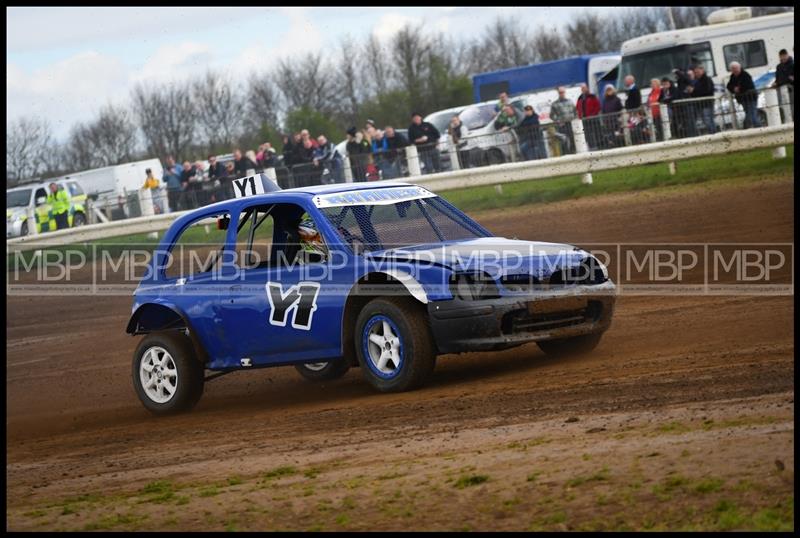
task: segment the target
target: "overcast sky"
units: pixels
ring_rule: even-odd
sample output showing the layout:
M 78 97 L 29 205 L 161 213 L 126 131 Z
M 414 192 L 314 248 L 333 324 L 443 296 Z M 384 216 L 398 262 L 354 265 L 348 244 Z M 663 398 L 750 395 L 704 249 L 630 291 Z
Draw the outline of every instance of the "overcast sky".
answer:
M 266 69 L 278 58 L 298 53 L 335 47 L 339 39 L 348 33 L 357 40 L 373 33 L 380 39 L 389 38 L 407 22 L 422 23 L 431 30 L 440 30 L 454 37 L 475 37 L 497 16 L 513 16 L 532 29 L 560 27 L 578 12 L 593 8 L 300 8 L 98 8 L 27 8 L 7 8 L 7 108 L 9 121 L 23 115 L 34 114 L 49 118 L 56 137 L 63 139 L 73 122 L 90 120 L 105 103 L 127 103 L 130 90 L 136 82 L 152 83 L 199 74 L 210 68 L 235 75 Z

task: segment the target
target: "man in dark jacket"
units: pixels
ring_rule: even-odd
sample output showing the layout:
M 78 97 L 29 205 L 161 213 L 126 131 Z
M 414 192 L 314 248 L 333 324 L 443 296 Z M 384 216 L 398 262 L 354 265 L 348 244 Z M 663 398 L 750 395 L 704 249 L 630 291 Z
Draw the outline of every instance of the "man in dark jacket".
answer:
M 629 111 L 640 108 L 642 103 L 640 91 L 635 83 L 635 78 L 631 75 L 627 75 L 624 80 L 627 95 L 625 103 L 625 109 Z
M 776 68 L 776 76 L 774 85 L 777 87 L 788 84 L 793 87 L 794 77 L 794 67 L 793 58 L 789 56 L 786 48 L 779 51 L 780 62 Z
M 578 118 L 582 119 L 587 142 L 590 150 L 598 149 L 601 127 L 599 122 L 599 118 L 594 117 L 600 114 L 601 108 L 600 100 L 595 95 L 591 93 L 587 84 L 581 84 L 581 95 L 577 98 L 576 107 Z
M 707 134 L 712 134 L 716 132 L 716 126 L 714 120 L 714 101 L 713 97 L 715 92 L 713 80 L 705 73 L 705 67 L 701 64 L 697 64 L 694 69 L 695 83 L 691 95 L 692 98 L 699 99 L 697 107 L 699 110 L 704 124 L 707 130 Z
M 346 153 L 350 162 L 353 181 L 357 182 L 366 180 L 366 169 L 369 161 L 371 150 L 368 142 L 363 136 L 362 132 L 357 132 L 356 127 L 352 126 L 347 131 L 347 136 Z
M 248 170 L 256 170 L 256 165 L 247 157 L 242 155 L 241 150 L 237 148 L 234 152 L 234 164 L 237 177 L 245 177 Z
M 754 85 L 751 75 L 741 67 L 740 63 L 735 61 L 730 63 L 729 67 L 731 74 L 730 80 L 727 85 L 727 90 L 735 96 L 736 100 L 743 108 L 745 112 L 745 128 L 751 127 L 760 127 L 760 123 L 757 112 L 757 103 L 758 93 Z
M 412 115 L 412 122 L 408 129 L 408 133 L 410 141 L 417 146 L 419 155 L 425 165 L 425 173 L 439 172 L 441 168 L 439 150 L 438 152 L 437 143 L 441 135 L 434 125 L 428 122 L 422 121 L 422 115 L 415 111 Z
M 525 160 L 541 159 L 547 157 L 545 146 L 538 116 L 531 105 L 524 106 L 524 117 L 516 128 L 516 131 L 520 142 L 520 150 Z
M 209 181 L 213 182 L 219 179 L 225 175 L 224 166 L 220 163 L 217 162 L 217 158 L 213 155 L 209 155 L 208 158 L 209 167 L 208 170 L 208 177 Z

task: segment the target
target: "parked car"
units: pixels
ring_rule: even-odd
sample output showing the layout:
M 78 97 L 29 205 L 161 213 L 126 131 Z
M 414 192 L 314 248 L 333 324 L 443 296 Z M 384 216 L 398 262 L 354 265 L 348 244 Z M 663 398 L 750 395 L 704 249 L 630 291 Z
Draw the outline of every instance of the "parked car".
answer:
M 28 235 L 31 231 L 31 225 L 28 219 L 28 213 L 33 210 L 36 220 L 35 224 L 37 233 L 42 233 L 56 230 L 56 222 L 51 211 L 51 205 L 47 203 L 50 182 L 54 182 L 67 193 L 70 203 L 68 221 L 69 227 L 80 226 L 87 223 L 85 205 L 87 196 L 78 181 L 60 179 L 23 185 L 7 190 L 7 238 L 11 238 Z

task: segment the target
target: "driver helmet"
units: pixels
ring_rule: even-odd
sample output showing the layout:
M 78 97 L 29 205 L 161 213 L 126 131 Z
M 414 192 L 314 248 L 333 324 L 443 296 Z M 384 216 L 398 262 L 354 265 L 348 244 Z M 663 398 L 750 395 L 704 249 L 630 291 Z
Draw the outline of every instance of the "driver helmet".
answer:
M 317 254 L 324 255 L 324 250 L 321 236 L 313 220 L 307 217 L 302 219 L 298 227 L 298 232 L 303 250 Z

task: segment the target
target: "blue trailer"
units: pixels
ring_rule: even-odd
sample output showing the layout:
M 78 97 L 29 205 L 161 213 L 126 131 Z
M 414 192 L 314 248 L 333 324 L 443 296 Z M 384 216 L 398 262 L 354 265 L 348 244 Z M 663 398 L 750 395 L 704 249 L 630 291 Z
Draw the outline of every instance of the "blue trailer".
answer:
M 621 58 L 620 54 L 602 53 L 598 54 L 576 56 L 559 60 L 484 73 L 473 76 L 474 101 L 478 103 L 494 99 L 503 91 L 515 95 L 549 89 L 562 85 L 573 86 L 584 83 L 589 84 L 591 91 L 598 94 L 598 81 L 618 66 Z

